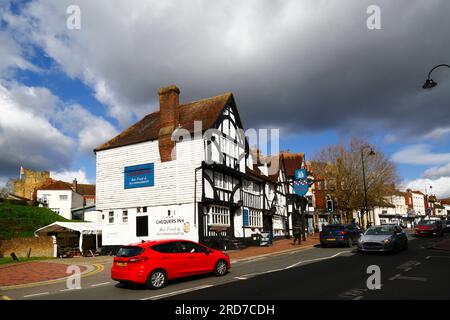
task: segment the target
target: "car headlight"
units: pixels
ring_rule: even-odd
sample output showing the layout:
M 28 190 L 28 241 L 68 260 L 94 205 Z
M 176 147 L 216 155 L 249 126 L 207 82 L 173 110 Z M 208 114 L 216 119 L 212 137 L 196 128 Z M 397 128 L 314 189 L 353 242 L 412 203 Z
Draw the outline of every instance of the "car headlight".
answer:
M 391 239 L 386 239 L 382 242 L 384 242 L 384 244 L 388 244 L 391 243 Z

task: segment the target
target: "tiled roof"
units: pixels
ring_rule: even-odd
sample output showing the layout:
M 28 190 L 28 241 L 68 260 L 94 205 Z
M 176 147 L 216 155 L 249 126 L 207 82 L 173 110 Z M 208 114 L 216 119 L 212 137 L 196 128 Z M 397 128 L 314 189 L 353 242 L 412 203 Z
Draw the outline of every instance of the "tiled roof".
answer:
M 72 185 L 68 183 L 61 181 L 55 181 L 38 189 L 39 190 L 72 190 Z
M 78 193 L 84 196 L 95 196 L 96 192 L 96 186 L 92 184 L 77 184 L 77 193 Z
M 295 170 L 300 168 L 303 163 L 304 155 L 304 153 L 294 153 L 282 152 L 281 155 L 287 177 L 294 177 L 295 173 Z
M 221 95 L 188 103 L 179 105 L 179 122 L 181 127 L 192 133 L 194 130 L 194 121 L 202 121 L 202 130 L 204 131 L 213 127 L 229 100 L 234 98 L 231 93 L 226 93 Z M 96 148 L 94 151 L 99 151 L 124 146 L 152 140 L 158 139 L 160 123 L 160 112 L 157 111 L 147 115 L 138 122 L 107 142 Z

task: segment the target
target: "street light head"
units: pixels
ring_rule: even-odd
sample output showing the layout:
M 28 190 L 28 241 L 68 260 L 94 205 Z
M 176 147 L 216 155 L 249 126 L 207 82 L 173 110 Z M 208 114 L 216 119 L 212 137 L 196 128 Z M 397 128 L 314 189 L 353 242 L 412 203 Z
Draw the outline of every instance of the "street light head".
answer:
M 427 79 L 422 87 L 424 89 L 430 89 L 436 86 L 437 85 L 437 81 L 436 83 L 433 79 Z

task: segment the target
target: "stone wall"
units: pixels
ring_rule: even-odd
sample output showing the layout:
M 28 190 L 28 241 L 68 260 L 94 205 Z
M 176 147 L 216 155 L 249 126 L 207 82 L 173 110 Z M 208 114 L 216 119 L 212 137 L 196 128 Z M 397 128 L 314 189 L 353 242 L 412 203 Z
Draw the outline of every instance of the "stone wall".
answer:
M 10 255 L 13 251 L 18 257 L 26 257 L 30 248 L 31 248 L 31 252 L 30 257 L 53 257 L 54 251 L 53 239 L 49 236 L 42 236 L 38 237 L 20 238 L 16 238 L 9 240 L 0 240 L 0 256 L 6 257 L 10 257 Z
M 13 188 L 13 194 L 28 199 L 32 200 L 32 195 L 35 190 L 40 187 L 50 179 L 50 175 L 48 171 L 34 171 L 27 169 L 25 171 L 25 176 L 20 180 L 18 179 L 14 181 Z

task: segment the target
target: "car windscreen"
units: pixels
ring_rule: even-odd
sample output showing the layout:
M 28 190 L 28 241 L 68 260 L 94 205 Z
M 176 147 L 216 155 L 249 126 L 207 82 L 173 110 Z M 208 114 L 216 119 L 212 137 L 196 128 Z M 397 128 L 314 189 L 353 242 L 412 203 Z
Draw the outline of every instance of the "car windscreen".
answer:
M 417 224 L 420 225 L 433 225 L 437 223 L 437 221 L 435 220 L 422 220 Z
M 328 226 L 323 226 L 323 231 L 337 230 L 341 230 L 344 229 L 344 225 L 326 225 Z
M 139 255 L 144 251 L 144 248 L 132 246 L 123 246 L 125 247 L 121 247 L 117 253 L 116 257 L 131 257 Z
M 365 235 L 390 235 L 394 233 L 394 227 L 390 226 L 378 226 L 374 227 L 370 227 L 365 233 Z

